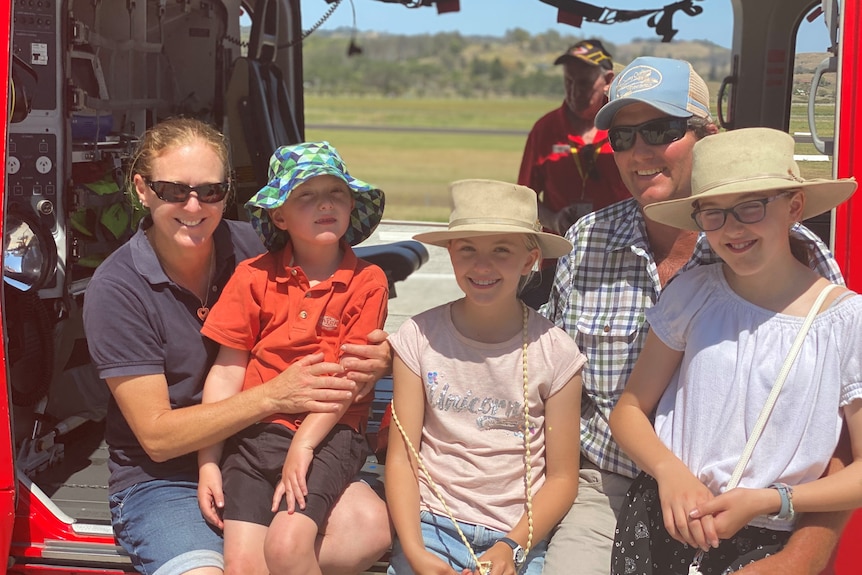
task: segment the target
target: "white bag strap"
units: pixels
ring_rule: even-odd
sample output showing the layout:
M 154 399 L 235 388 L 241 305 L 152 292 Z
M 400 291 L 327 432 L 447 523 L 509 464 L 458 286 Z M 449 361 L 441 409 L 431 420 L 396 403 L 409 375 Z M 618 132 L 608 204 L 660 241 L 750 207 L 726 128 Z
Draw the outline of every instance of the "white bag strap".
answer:
M 734 489 L 738 484 L 774 406 L 780 392 L 792 366 L 800 350 L 807 333 L 829 292 L 834 288 L 839 287 L 835 284 L 830 284 L 821 291 L 804 320 L 799 332 L 786 357 L 781 369 L 755 425 L 729 481 L 726 490 Z
M 829 284 L 819 294 L 804 320 L 799 332 L 786 357 L 778 376 L 762 409 L 751 435 L 746 443 L 744 449 L 728 483 L 726 490 L 734 489 L 738 484 L 774 406 L 783 385 L 796 358 L 808 331 L 829 292 L 838 286 L 834 284 Z M 700 565 L 705 552 L 699 549 L 689 567 L 689 575 L 701 575 Z

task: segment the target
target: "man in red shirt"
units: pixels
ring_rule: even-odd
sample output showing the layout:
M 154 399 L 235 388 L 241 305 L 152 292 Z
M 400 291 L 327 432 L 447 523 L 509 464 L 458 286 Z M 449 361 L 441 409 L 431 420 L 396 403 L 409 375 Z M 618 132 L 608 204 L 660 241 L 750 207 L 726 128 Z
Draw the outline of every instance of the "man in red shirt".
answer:
M 546 114 L 535 123 L 527 139 L 517 183 L 530 187 L 539 194 L 539 217 L 543 226 L 548 230 L 561 235 L 579 218 L 595 210 L 631 197 L 619 175 L 607 137 L 607 132 L 596 128 L 594 122 L 597 112 L 607 101 L 606 93 L 614 76 L 612 59 L 599 40 L 591 39 L 576 43 L 554 61 L 555 65 L 564 65 L 565 99 L 561 107 Z M 546 301 L 553 279 L 554 261 L 545 260 L 541 284 L 523 292 L 522 299 L 534 308 Z

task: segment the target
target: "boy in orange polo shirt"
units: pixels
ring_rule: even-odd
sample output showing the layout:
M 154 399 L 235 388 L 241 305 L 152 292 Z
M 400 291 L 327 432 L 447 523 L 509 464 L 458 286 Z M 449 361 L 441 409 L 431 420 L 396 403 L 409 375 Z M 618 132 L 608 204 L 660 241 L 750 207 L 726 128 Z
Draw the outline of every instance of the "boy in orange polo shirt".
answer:
M 218 401 L 273 378 L 296 364 L 308 365 L 304 358 L 321 353 L 325 362 L 338 363 L 343 343 L 366 343 L 366 334 L 383 326 L 387 314 L 388 282 L 382 269 L 357 258 L 350 247 L 366 239 L 382 218 L 384 199 L 383 191 L 350 176 L 339 154 L 326 141 L 280 147 L 270 159 L 270 182 L 245 204 L 253 223 L 269 252 L 240 264 L 207 318 L 201 332 L 222 346 L 204 385 L 203 403 Z M 369 452 L 364 435 L 372 394 L 359 401 L 345 403 L 338 412 L 275 416 L 239 432 L 224 443 L 213 446 L 200 450 L 198 499 L 207 521 L 224 529 L 225 573 L 255 573 L 306 574 L 320 573 L 314 543 L 334 502 L 359 472 Z

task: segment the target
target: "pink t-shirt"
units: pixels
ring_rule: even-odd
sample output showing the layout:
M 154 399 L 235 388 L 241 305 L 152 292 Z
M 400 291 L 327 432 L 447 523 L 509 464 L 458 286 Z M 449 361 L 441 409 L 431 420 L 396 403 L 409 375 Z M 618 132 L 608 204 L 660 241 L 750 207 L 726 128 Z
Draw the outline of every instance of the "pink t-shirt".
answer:
M 466 338 L 457 331 L 451 320 L 451 303 L 431 309 L 405 322 L 389 340 L 393 348 L 408 368 L 420 377 L 424 385 L 426 403 L 420 450 L 424 462 L 457 520 L 508 532 L 525 512 L 523 425 L 524 421 L 523 392 L 522 333 L 500 344 L 485 344 Z M 545 482 L 545 461 L 544 406 L 546 400 L 557 392 L 579 371 L 586 360 L 571 337 L 531 309 L 528 324 L 528 363 L 533 493 Z M 419 485 L 422 507 L 445 517 L 447 512 L 420 473 Z M 571 417 L 579 417 L 574 409 Z

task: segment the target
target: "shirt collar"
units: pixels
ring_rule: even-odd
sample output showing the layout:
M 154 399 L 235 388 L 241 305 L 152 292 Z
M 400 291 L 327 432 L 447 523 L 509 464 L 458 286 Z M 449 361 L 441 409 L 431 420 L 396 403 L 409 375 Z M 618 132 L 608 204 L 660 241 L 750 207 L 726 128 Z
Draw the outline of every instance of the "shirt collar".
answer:
M 638 247 L 649 251 L 644 217 L 637 201 L 633 198 L 628 200 L 624 200 L 625 204 L 620 207 L 619 217 L 613 224 L 616 229 L 625 232 L 610 235 L 606 244 L 606 251 L 611 252 Z
M 332 283 L 337 283 L 345 285 L 349 284 L 354 276 L 358 260 L 352 248 L 342 238 L 339 243 L 344 254 L 337 268 L 328 281 Z M 291 242 L 287 242 L 286 246 L 282 250 L 281 260 L 282 264 L 277 272 L 276 282 L 289 282 L 291 278 L 300 277 L 301 267 L 292 265 L 293 255 L 293 247 Z M 305 277 L 304 273 L 301 273 L 301 277 Z M 296 269 L 296 274 L 292 273 Z M 319 285 L 327 282 L 321 282 Z

